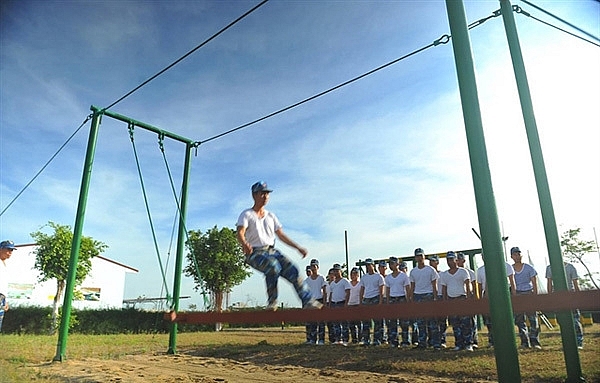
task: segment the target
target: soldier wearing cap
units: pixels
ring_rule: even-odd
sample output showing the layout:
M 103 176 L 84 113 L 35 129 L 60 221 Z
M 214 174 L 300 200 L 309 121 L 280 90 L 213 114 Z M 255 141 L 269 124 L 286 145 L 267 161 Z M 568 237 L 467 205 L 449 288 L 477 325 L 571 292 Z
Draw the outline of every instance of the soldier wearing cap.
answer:
M 360 289 L 359 270 L 356 266 L 350 270 L 350 282 L 351 288 L 349 297 L 348 302 L 348 306 L 356 306 L 360 305 Z M 346 344 L 350 341 L 354 344 L 359 342 L 362 332 L 362 325 L 361 321 L 348 321 L 349 339 L 345 339 Z
M 330 308 L 343 307 L 347 306 L 350 295 L 351 285 L 349 281 L 342 276 L 342 268 L 340 264 L 337 263 L 333 265 L 334 280 L 329 283 L 328 305 Z M 348 321 L 337 321 L 331 323 L 332 337 L 332 344 L 340 344 L 346 346 L 348 342 Z
M 398 258 L 391 256 L 388 261 L 390 268 L 393 272 L 385 277 L 386 293 L 386 302 L 389 304 L 396 304 L 404 302 L 407 302 L 410 296 L 410 279 L 406 274 L 400 271 L 399 267 Z M 388 329 L 388 341 L 391 347 L 396 347 L 400 346 L 398 340 L 398 329 L 399 319 L 395 318 L 387 321 Z M 408 346 L 408 327 L 407 325 L 406 340 L 403 336 L 402 342 L 402 346 Z
M 13 241 L 5 240 L 0 243 L 0 331 L 1 331 L 4 314 L 9 308 L 7 301 L 8 293 L 8 272 L 6 262 L 11 256 L 13 252 L 16 248 Z
M 323 275 L 319 274 L 319 263 L 318 259 L 311 259 L 309 267 L 311 271 L 311 275 L 305 279 L 305 283 L 308 287 L 311 294 L 311 298 L 323 304 L 325 303 L 325 299 L 327 295 L 327 288 L 328 284 Z M 324 345 L 325 335 L 325 322 L 311 322 L 307 324 L 307 344 Z
M 475 299 L 479 299 L 479 294 L 477 288 L 477 282 L 475 272 L 466 266 L 466 255 L 462 252 L 457 252 L 456 255 L 456 262 L 458 266 L 466 269 L 469 274 L 471 282 L 471 288 L 472 294 Z M 477 326 L 475 325 L 472 328 L 471 341 L 472 339 L 472 346 L 474 349 L 478 348 L 478 335 Z M 473 316 L 473 320 L 475 324 L 477 322 L 477 316 Z
M 289 281 L 294 287 L 298 296 L 302 302 L 304 308 L 321 308 L 322 304 L 311 298 L 309 289 L 304 283 L 297 268 L 287 257 L 274 247 L 276 237 L 289 246 L 295 248 L 305 258 L 308 251 L 293 241 L 284 233 L 281 223 L 273 213 L 265 209 L 272 191 L 265 182 L 257 182 L 251 186 L 252 197 L 254 202 L 252 207 L 244 210 L 240 215 L 237 221 L 237 238 L 246 256 L 246 261 L 250 266 L 264 274 L 267 288 L 268 301 L 267 310 L 277 310 L 278 280 L 280 276 Z
M 469 274 L 467 270 L 458 266 L 456 261 L 457 257 L 453 250 L 446 253 L 446 259 L 449 269 L 441 273 L 440 277 L 442 288 L 443 299 L 448 300 L 467 299 L 471 297 L 471 283 Z M 454 351 L 462 350 L 473 351 L 472 342 L 472 329 L 474 325 L 474 321 L 472 316 L 450 316 L 450 320 L 453 330 L 455 342 Z
M 516 295 L 523 295 L 538 294 L 537 276 L 537 272 L 531 265 L 522 262 L 522 256 L 519 247 L 513 247 L 510 251 L 512 260 L 514 261 L 513 265 L 516 290 Z M 521 347 L 526 348 L 542 349 L 541 345 L 539 341 L 539 322 L 537 317 L 537 313 L 534 311 L 529 313 L 519 313 L 515 314 L 515 323 L 518 329 L 521 342 Z M 529 328 L 526 321 L 529 320 Z
M 437 318 L 437 325 L 439 329 L 441 347 L 446 349 L 446 340 L 447 320 L 447 316 L 442 318 Z M 439 256 L 435 254 L 428 257 L 429 265 L 435 269 L 438 274 L 440 273 L 438 269 L 439 263 Z M 442 293 L 441 278 L 438 278 L 437 283 L 437 300 L 443 300 Z M 433 341 L 431 336 L 429 340 L 429 345 L 433 347 Z
M 362 276 L 360 281 L 361 287 L 360 294 L 361 300 L 361 304 L 366 305 L 374 305 L 383 303 L 383 292 L 385 283 L 382 275 L 375 272 L 373 259 L 368 258 L 364 261 L 367 272 L 366 274 Z M 374 324 L 373 345 L 381 345 L 383 342 L 383 319 L 373 319 Z M 371 345 L 370 337 L 371 319 L 369 319 L 362 322 L 362 326 L 363 330 L 362 335 L 362 345 Z
M 437 299 L 437 280 L 439 276 L 437 272 L 433 267 L 426 265 L 424 261 L 425 254 L 422 248 L 417 248 L 414 252 L 415 261 L 417 262 L 417 266 L 412 269 L 410 273 L 411 287 L 414 302 L 420 302 L 433 301 Z M 418 346 L 415 347 L 424 349 L 428 346 L 428 342 L 427 338 L 429 333 L 434 350 L 441 350 L 441 343 L 439 329 L 436 319 L 431 319 L 417 318 L 417 324 L 419 332 Z

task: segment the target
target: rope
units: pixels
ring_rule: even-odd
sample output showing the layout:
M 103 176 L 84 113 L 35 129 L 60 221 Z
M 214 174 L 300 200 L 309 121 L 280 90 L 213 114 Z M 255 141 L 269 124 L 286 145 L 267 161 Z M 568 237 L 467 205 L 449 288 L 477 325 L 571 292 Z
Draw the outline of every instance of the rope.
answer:
M 86 118 L 81 124 L 50 158 L 34 176 L 17 194 L 7 205 L 0 213 L 0 218 L 8 209 L 22 194 L 37 178 L 55 158 L 66 146 L 89 120 L 94 116 L 91 114 L 86 117 Z
M 263 1 L 236 19 L 223 28 L 206 40 L 169 65 L 154 75 L 149 78 L 133 89 L 109 105 L 104 110 L 111 108 L 153 80 L 185 59 L 199 49 L 208 43 L 240 21 L 244 18 L 252 13 L 266 3 L 269 0 L 263 0 Z
M 139 177 L 142 189 L 143 196 L 147 214 L 148 217 L 154 243 L 154 245 L 158 260 L 163 282 L 163 286 L 166 292 L 167 302 L 171 302 L 172 298 L 169 293 L 164 269 L 161 258 L 153 222 L 150 210 L 147 196 L 142 174 L 134 138 L 134 124 L 129 123 L 128 128 L 129 133 L 132 144 L 134 154 Z
M 526 0 L 521 0 L 521 1 L 550 16 L 563 23 L 597 41 L 600 41 L 599 38 L 570 23 L 559 17 L 554 15 L 547 11 Z M 513 6 L 513 10 L 517 13 L 521 13 L 525 15 L 552 27 L 560 30 L 573 36 L 580 38 L 585 41 L 589 42 L 595 45 L 599 45 L 592 42 L 582 38 L 567 31 L 552 25 L 543 21 L 532 16 L 526 12 L 524 12 L 521 8 L 517 6 Z
M 179 199 L 176 192 L 172 175 L 168 161 L 165 154 L 163 141 L 164 139 L 164 134 L 159 134 L 159 145 L 167 172 L 172 192 L 178 211 L 179 218 L 181 215 L 181 207 Z M 201 275 L 200 271 L 194 251 L 190 247 L 190 251 L 198 278 L 201 279 Z M 205 310 L 208 306 L 208 299 L 204 287 L 202 287 L 201 292 L 203 299 Z M 181 218 L 181 223 L 183 226 L 187 241 L 189 242 L 189 234 L 185 222 Z
M 196 147 L 200 145 L 217 139 L 243 129 L 294 108 L 313 100 L 323 96 L 375 73 L 421 52 L 433 47 L 448 43 L 451 39 L 451 35 L 445 34 L 430 44 L 415 50 L 407 54 L 351 79 L 319 93 L 288 106 L 237 127 L 195 143 Z M 491 15 L 469 24 L 468 28 L 472 29 L 484 23 L 491 18 L 497 17 L 501 14 L 501 10 L 496 10 Z

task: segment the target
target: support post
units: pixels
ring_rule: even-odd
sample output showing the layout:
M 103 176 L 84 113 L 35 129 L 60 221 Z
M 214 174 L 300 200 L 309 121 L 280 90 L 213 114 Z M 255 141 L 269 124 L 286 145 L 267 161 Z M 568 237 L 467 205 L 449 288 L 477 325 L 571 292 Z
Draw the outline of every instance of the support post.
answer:
M 502 383 L 516 383 L 521 382 L 520 370 L 514 328 L 514 321 L 509 292 L 499 223 L 491 179 L 480 110 L 472 55 L 464 6 L 462 0 L 446 0 L 446 5 L 451 33 L 458 80 L 468 145 L 477 210 L 482 242 L 488 294 L 490 301 L 490 311 L 493 324 L 493 332 L 498 379 Z
M 178 231 L 177 251 L 174 275 L 173 296 L 173 306 L 171 309 L 176 312 L 179 311 L 179 301 L 181 286 L 181 279 L 183 260 L 183 255 L 185 247 L 186 237 L 186 227 L 187 201 L 189 177 L 191 169 L 191 154 L 194 147 L 189 141 L 186 145 L 186 150 L 184 166 L 184 171 L 182 183 L 182 193 L 180 203 L 180 209 L 179 213 L 180 217 Z M 175 321 L 171 326 L 169 342 L 168 354 L 175 354 L 176 350 L 177 332 L 178 326 Z
M 501 10 L 510 52 L 521 105 L 533 168 L 547 246 L 552 274 L 553 285 L 556 291 L 568 291 L 567 283 L 560 243 L 543 156 L 525 68 L 512 7 L 509 0 L 500 0 Z M 579 382 L 584 381 L 577 346 L 574 319 L 571 311 L 557 313 L 557 317 L 560 327 L 567 373 L 567 382 Z
M 102 115 L 97 110 L 92 109 L 93 115 L 84 165 L 74 230 L 69 265 L 69 269 L 66 282 L 65 293 L 59 330 L 59 335 L 56 354 L 53 361 L 62 361 L 66 359 L 66 346 L 69 328 L 73 294 L 73 290 L 75 286 L 76 275 L 85 213 L 93 163 L 99 127 Z

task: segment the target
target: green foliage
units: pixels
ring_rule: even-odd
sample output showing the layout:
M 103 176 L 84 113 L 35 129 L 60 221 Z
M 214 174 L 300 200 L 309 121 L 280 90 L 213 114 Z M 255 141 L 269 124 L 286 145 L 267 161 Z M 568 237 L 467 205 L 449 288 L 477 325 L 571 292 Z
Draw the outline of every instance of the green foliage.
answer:
M 581 228 L 576 228 L 574 229 L 570 229 L 564 232 L 561 236 L 561 240 L 560 242 L 564 257 L 567 261 L 582 264 L 588 273 L 582 278 L 580 278 L 580 284 L 583 289 L 590 289 L 592 284 L 597 289 L 599 289 L 598 285 L 594 279 L 594 274 L 598 274 L 591 271 L 584 260 L 584 255 L 597 251 L 594 241 L 588 240 L 583 240 L 579 238 Z
M 163 320 L 164 312 L 152 312 L 129 309 L 80 310 L 72 309 L 69 332 L 76 334 L 103 335 L 114 334 L 135 334 L 168 333 L 170 329 L 170 323 Z M 51 325 L 52 308 L 35 306 L 18 306 L 6 312 L 2 329 L 2 334 L 17 334 L 22 335 L 26 334 L 41 335 L 47 334 Z M 213 331 L 215 327 L 211 325 L 189 324 L 179 324 L 177 332 Z
M 186 276 L 194 277 L 195 290 L 208 290 L 216 296 L 222 296 L 223 293 L 231 291 L 233 287 L 242 283 L 250 274 L 248 267 L 245 263 L 243 252 L 237 241 L 236 231 L 225 227 L 220 230 L 215 226 L 204 234 L 199 230 L 189 232 L 189 238 L 186 244 L 190 252 L 187 256 L 188 263 L 184 270 Z
M 30 234 L 38 246 L 35 252 L 36 255 L 35 268 L 41 272 L 38 282 L 43 282 L 55 278 L 58 283 L 66 281 L 69 268 L 70 255 L 73 237 L 72 229 L 67 225 L 61 225 L 50 221 L 45 226 L 50 228 L 55 232 L 52 234 L 47 234 L 41 231 L 37 231 Z M 91 270 L 91 258 L 98 255 L 108 246 L 89 237 L 82 236 L 81 240 L 78 265 L 75 278 L 76 284 L 80 284 L 85 278 Z

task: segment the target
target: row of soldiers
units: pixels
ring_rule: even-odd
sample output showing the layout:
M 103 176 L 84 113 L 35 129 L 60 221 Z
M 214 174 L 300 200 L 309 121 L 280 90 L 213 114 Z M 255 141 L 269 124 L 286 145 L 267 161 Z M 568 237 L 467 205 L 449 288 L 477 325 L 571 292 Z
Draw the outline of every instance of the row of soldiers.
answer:
M 476 272 L 465 267 L 466 258 L 464 253 L 449 251 L 446 255 L 448 270 L 439 272 L 439 258 L 436 254 L 428 258 L 429 264 L 425 264 L 425 252 L 418 247 L 414 252 L 416 266 L 408 272 L 408 265 L 394 257 L 379 262 L 376 272 L 374 259 L 368 258 L 364 261 L 366 272 L 361 278 L 358 267 L 350 270 L 350 279 L 343 278 L 341 264 L 334 264 L 326 277 L 319 274 L 319 261 L 313 258 L 306 268 L 306 282 L 314 299 L 330 307 L 384 304 L 396 304 L 409 301 L 420 302 L 440 300 L 475 299 L 486 294 L 485 266 L 480 267 Z M 351 342 L 367 346 L 388 344 L 392 347 L 413 347 L 419 349 L 431 347 L 435 350 L 446 348 L 446 333 L 448 322 L 452 326 L 455 343 L 453 350 L 473 351 L 478 345 L 477 329 L 474 316 L 455 316 L 448 318 L 420 318 L 376 319 L 361 321 L 324 322 L 306 323 L 306 344 L 325 345 L 325 326 L 329 328 L 329 341 L 334 344 L 347 345 Z M 511 250 L 512 265 L 506 262 L 506 272 L 512 294 L 538 294 L 537 273 L 531 265 L 522 262 L 521 250 L 514 246 Z M 540 349 L 539 334 L 539 324 L 536 312 L 515 314 L 515 323 L 518 328 L 522 347 Z M 578 288 L 576 270 L 569 264 L 565 264 L 570 283 Z M 578 310 L 575 314 L 578 346 L 584 345 Z M 488 330 L 488 345 L 493 347 L 492 326 L 490 318 L 484 315 L 484 320 Z M 550 292 L 552 290 L 551 273 L 548 267 L 546 275 Z

